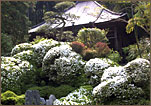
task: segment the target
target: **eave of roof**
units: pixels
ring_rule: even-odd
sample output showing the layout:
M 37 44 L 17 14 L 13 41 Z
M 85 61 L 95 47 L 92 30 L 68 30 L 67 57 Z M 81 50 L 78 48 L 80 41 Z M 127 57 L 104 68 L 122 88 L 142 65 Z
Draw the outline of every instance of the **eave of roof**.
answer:
M 124 16 L 126 14 L 117 13 L 110 10 L 106 8 L 105 8 L 95 1 L 80 1 L 76 3 L 76 5 L 66 10 L 65 13 L 71 13 L 69 14 L 77 13 L 74 15 L 79 16 L 80 16 L 80 18 L 72 21 L 72 22 L 70 21 L 66 22 L 66 23 L 65 27 L 69 27 L 73 25 L 73 22 L 75 26 L 77 25 L 81 25 L 91 23 L 89 22 L 97 23 L 109 21 L 116 19 L 117 19 Z M 38 26 L 28 31 L 28 33 L 36 32 L 37 30 L 43 26 L 48 25 L 47 23 L 44 23 L 39 26 L 37 25 Z M 55 28 L 56 26 L 55 24 L 50 26 L 52 27 L 50 28 Z M 59 25 L 58 27 L 57 25 L 57 28 L 63 27 L 61 26 L 63 25 Z

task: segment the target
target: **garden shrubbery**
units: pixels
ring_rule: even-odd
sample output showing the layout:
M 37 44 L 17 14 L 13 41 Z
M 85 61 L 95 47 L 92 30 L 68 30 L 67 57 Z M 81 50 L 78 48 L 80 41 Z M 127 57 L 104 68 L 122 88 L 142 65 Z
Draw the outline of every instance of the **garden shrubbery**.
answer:
M 29 90 L 38 90 L 40 94 L 40 96 L 46 99 L 49 98 L 50 94 L 56 95 L 55 96 L 56 98 L 60 98 L 66 96 L 71 92 L 74 90 L 75 90 L 75 88 L 71 86 L 67 85 L 61 85 L 57 87 L 51 86 L 47 86 L 37 87 L 39 86 L 35 87 L 29 88 Z
M 25 103 L 25 95 L 21 95 L 19 96 L 14 93 L 14 92 L 11 91 L 7 91 L 1 94 L 1 103 L 4 105 L 24 105 Z
M 52 39 L 48 39 L 42 38 L 37 37 L 33 42 L 27 43 L 23 43 L 15 46 L 12 50 L 12 57 L 1 57 L 2 62 L 1 67 L 2 93 L 3 91 L 2 100 L 2 104 L 23 104 L 24 95 L 22 96 L 16 96 L 26 92 L 26 90 L 39 90 L 41 98 L 42 96 L 47 100 L 50 94 L 54 94 L 57 99 L 53 104 L 68 105 L 87 105 L 94 104 L 92 105 L 101 104 L 148 104 L 149 92 L 149 66 L 150 64 L 148 60 L 144 59 L 137 59 L 132 61 L 123 66 L 118 65 L 122 58 L 118 52 L 113 50 L 108 47 L 107 41 L 106 34 L 105 30 L 100 30 L 96 28 L 84 28 L 79 31 L 77 41 L 71 42 L 59 42 Z M 140 41 L 140 43 L 143 42 L 141 46 L 143 57 L 145 58 L 146 54 L 150 51 L 148 41 L 147 39 L 144 41 Z M 146 51 L 142 51 L 145 47 Z M 16 94 L 12 93 L 11 91 L 15 92 Z M 133 56 L 136 58 L 139 56 Z M 83 86 L 88 85 L 90 86 Z
M 141 40 L 139 42 L 139 47 L 142 58 L 149 60 L 150 60 L 150 39 L 148 38 L 141 38 Z M 125 52 L 127 62 L 131 61 L 137 58 L 140 58 L 139 51 L 138 53 L 137 45 L 135 44 L 131 45 L 127 46 L 129 47 L 124 47 L 123 50 L 124 54 Z

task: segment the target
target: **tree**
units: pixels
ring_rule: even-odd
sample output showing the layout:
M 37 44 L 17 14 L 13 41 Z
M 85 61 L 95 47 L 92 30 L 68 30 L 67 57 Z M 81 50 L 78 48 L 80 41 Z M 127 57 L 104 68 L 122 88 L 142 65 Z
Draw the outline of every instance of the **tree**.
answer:
M 30 23 L 27 17 L 28 3 L 29 2 L 11 1 L 2 1 L 1 14 L 3 15 L 1 16 L 2 22 L 2 33 L 7 34 L 7 35 L 12 37 L 13 44 L 15 45 L 17 44 L 25 41 L 25 35 L 27 35 L 28 30 L 28 26 Z M 4 40 L 3 38 L 2 40 Z
M 134 16 L 130 19 L 129 18 L 128 24 L 126 28 L 127 33 L 131 33 L 135 28 L 136 25 L 141 27 L 142 28 L 149 34 L 150 34 L 150 2 L 146 2 L 138 1 L 140 2 L 133 4 L 136 5 L 134 11 L 135 12 Z
M 72 6 L 74 6 L 74 4 L 76 3 L 67 1 L 65 2 L 60 2 L 58 3 L 54 6 L 55 10 L 56 11 L 49 11 L 44 14 L 44 18 L 43 18 L 46 22 L 47 23 L 51 25 L 49 26 L 50 28 L 52 24 L 53 25 L 56 24 L 56 27 L 52 27 L 53 31 L 55 29 L 59 26 L 61 26 L 60 30 L 59 33 L 60 31 L 59 37 L 59 41 L 61 41 L 61 36 L 63 35 L 63 31 L 67 21 L 72 21 L 72 19 L 74 19 L 79 18 L 73 14 L 68 14 L 64 13 L 66 9 L 67 9 Z
M 141 27 L 143 29 L 149 34 L 150 34 L 150 2 L 142 2 L 140 1 L 133 4 L 134 6 L 135 4 L 135 10 L 134 8 L 135 12 L 134 10 L 135 14 L 134 15 L 130 20 L 129 18 L 128 25 L 127 24 L 126 29 L 127 33 L 131 33 L 133 30 L 135 35 L 138 51 L 138 52 L 140 56 L 141 57 L 142 57 L 141 54 L 139 46 L 139 42 L 137 30 L 137 26 Z M 132 8 L 132 16 L 133 14 L 133 6 Z

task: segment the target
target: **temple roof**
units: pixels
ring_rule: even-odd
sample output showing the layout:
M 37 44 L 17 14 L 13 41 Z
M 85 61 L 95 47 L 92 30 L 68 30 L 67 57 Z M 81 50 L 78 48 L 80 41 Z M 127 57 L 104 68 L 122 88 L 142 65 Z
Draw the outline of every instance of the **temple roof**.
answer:
M 126 14 L 117 13 L 110 10 L 104 7 L 95 1 L 78 1 L 75 6 L 72 7 L 65 11 L 65 14 L 75 14 L 75 15 L 80 17 L 71 21 L 66 21 L 66 23 L 65 27 L 69 27 L 73 25 L 74 23 L 74 26 L 79 25 L 87 24 L 92 22 L 97 23 L 99 23 L 114 20 L 112 19 L 117 19 L 125 15 Z M 35 32 L 39 29 L 46 25 L 48 25 L 47 23 L 43 22 L 35 26 L 27 32 L 30 33 Z M 53 24 L 52 26 L 51 24 L 51 28 L 53 28 L 57 26 L 57 28 L 62 27 L 62 25 L 56 26 L 58 25 Z

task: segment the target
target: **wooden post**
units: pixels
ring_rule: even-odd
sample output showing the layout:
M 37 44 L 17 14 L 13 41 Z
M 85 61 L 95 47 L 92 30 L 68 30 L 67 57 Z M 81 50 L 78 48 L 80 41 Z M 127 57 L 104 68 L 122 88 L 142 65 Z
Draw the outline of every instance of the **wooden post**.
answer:
M 117 27 L 115 25 L 114 29 L 114 33 L 115 41 L 115 47 L 118 52 L 119 49 L 118 42 L 117 31 Z

